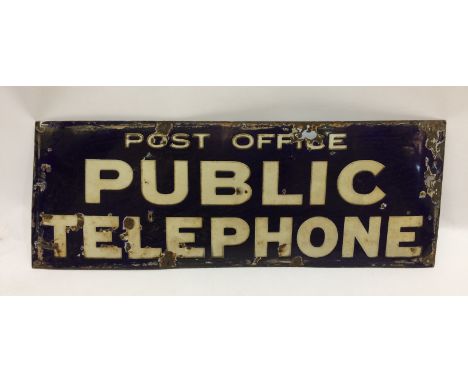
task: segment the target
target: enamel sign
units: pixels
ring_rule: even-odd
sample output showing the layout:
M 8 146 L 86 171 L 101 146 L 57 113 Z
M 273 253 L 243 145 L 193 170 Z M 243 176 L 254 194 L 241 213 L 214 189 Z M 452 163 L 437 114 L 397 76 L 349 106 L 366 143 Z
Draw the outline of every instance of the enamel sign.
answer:
M 51 121 L 36 123 L 32 224 L 32 263 L 35 268 L 125 269 L 150 269 L 194 267 L 232 267 L 293 266 L 318 267 L 434 267 L 441 195 L 445 132 L 445 121 L 311 122 L 153 122 Z

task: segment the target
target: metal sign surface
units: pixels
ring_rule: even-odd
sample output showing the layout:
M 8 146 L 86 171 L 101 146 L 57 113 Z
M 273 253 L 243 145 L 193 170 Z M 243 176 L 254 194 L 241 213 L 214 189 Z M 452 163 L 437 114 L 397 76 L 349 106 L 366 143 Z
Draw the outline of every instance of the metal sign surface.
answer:
M 429 267 L 434 265 L 440 205 L 445 133 L 445 121 L 312 122 L 36 122 L 32 231 L 32 264 L 37 268 L 130 269 L 239 266 L 396 267 Z

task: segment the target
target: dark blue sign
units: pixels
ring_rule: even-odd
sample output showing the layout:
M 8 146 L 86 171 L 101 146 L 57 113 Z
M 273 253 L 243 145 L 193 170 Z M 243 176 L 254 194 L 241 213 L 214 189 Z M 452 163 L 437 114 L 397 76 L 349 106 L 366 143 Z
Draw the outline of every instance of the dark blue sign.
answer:
M 429 267 L 434 265 L 440 207 L 445 131 L 445 121 L 319 122 L 36 122 L 33 196 L 32 259 L 35 268 L 132 269 L 153 268 L 249 266 L 384 267 Z

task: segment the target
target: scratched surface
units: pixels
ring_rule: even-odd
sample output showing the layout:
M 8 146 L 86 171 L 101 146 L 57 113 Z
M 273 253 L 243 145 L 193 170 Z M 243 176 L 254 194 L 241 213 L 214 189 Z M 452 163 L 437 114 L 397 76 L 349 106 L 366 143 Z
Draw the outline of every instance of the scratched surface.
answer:
M 445 132 L 445 121 L 384 121 L 378 122 L 36 122 L 32 225 L 32 265 L 37 268 L 128 269 L 246 266 L 387 267 L 434 267 L 441 197 Z M 290 257 L 281 257 L 282 243 L 269 243 L 267 257 L 257 258 L 254 249 L 254 217 L 268 217 L 271 231 L 278 230 L 280 217 L 294 217 L 293 232 L 311 216 L 324 216 L 336 223 L 340 236 L 337 246 L 328 256 L 313 259 L 302 253 L 293 239 Z M 253 191 L 250 200 L 239 206 L 200 206 L 200 165 L 200 161 L 241 161 L 251 168 L 250 184 Z M 280 190 L 289 194 L 303 193 L 307 201 L 311 161 L 329 161 L 326 205 L 319 206 L 261 206 L 262 161 L 280 161 Z M 119 159 L 129 163 L 135 171 L 134 182 L 124 190 L 102 192 L 102 202 L 98 204 L 85 204 L 84 164 L 86 159 Z M 157 184 L 161 192 L 170 192 L 173 185 L 173 160 L 188 160 L 190 192 L 184 202 L 171 206 L 155 206 L 144 199 L 140 191 L 139 168 L 141 159 L 153 159 L 157 161 L 158 178 L 166 180 Z M 354 187 L 361 193 L 369 192 L 376 183 L 387 193 L 385 199 L 375 205 L 365 206 L 349 205 L 342 200 L 333 184 L 342 168 L 352 161 L 365 159 L 382 162 L 386 167 L 377 178 L 363 174 L 355 178 Z M 120 217 L 120 227 L 112 231 L 112 245 L 122 248 L 122 259 L 88 259 L 83 252 L 82 216 L 109 214 Z M 382 216 L 382 232 L 378 257 L 369 258 L 358 244 L 352 258 L 343 258 L 340 251 L 344 216 L 357 216 L 365 219 L 374 216 Z M 422 214 L 424 221 L 416 236 L 415 245 L 422 247 L 421 255 L 413 258 L 388 258 L 384 257 L 386 217 Z M 279 150 L 268 144 L 261 150 L 235 150 L 231 142 L 233 134 L 246 133 L 256 136 L 261 133 L 290 134 L 293 143 L 301 140 L 307 145 L 319 145 L 327 141 L 329 134 L 346 132 L 348 150 L 298 150 L 292 143 Z M 165 226 L 163 222 L 165 216 L 195 216 L 203 218 L 203 228 L 195 230 L 196 246 L 207 248 L 204 258 L 185 258 L 165 249 Z M 224 258 L 212 258 L 210 250 L 210 217 L 240 217 L 250 225 L 251 235 L 244 244 L 226 248 Z M 144 143 L 124 148 L 125 136 L 128 132 L 142 133 L 145 137 L 152 132 L 165 134 L 202 132 L 211 134 L 202 151 L 193 145 L 185 150 L 153 149 Z M 125 240 L 126 225 L 133 224 L 125 216 L 140 216 L 142 246 L 163 247 L 162 256 L 156 259 L 132 260 L 128 258 L 129 247 Z M 55 258 L 53 228 L 44 224 L 51 214 L 78 215 L 78 224 L 67 231 L 67 257 Z M 319 231 L 313 231 L 311 241 L 317 243 L 324 240 Z

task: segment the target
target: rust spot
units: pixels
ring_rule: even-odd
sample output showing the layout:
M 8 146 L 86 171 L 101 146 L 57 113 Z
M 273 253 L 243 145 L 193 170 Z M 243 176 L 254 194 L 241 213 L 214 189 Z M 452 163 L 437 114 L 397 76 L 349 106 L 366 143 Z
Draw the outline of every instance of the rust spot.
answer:
M 63 253 L 62 252 L 62 251 L 59 246 L 58 243 L 53 243 L 53 248 L 56 256 L 59 257 L 65 257 Z
M 191 250 L 192 248 L 192 246 L 188 245 L 185 243 L 179 243 L 179 248 L 184 248 L 188 250 Z
M 262 258 L 260 257 L 255 257 L 254 260 L 253 260 L 251 265 L 255 266 L 256 265 L 259 263 Z
M 53 250 L 54 248 L 54 243 L 53 241 L 49 241 L 51 242 L 44 240 L 41 236 L 39 239 L 38 247 L 39 246 L 43 249 L 49 250 Z
M 34 248 L 37 255 L 38 260 L 41 262 L 43 259 L 43 251 L 42 247 L 39 243 L 39 242 L 41 239 L 40 237 L 37 242 L 36 240 L 34 243 Z
M 33 186 L 33 189 L 34 191 L 39 190 L 40 192 L 44 192 L 47 186 L 47 185 L 46 181 L 41 179 L 42 180 L 38 180 Z
M 421 145 L 423 141 L 425 148 L 429 150 L 430 155 L 425 157 L 425 164 L 424 177 L 425 189 L 420 194 L 419 198 L 429 198 L 432 204 L 434 210 L 431 219 L 433 223 L 433 230 L 435 238 L 437 238 L 437 230 L 439 222 L 440 206 L 440 202 L 442 187 L 443 164 L 445 135 L 445 121 L 421 121 L 418 124 L 423 136 L 425 140 L 421 139 Z M 429 266 L 433 266 L 435 257 L 436 247 L 436 240 L 432 241 L 432 249 L 429 255 L 422 258 L 422 264 Z
M 124 243 L 124 249 L 126 253 L 130 254 L 131 250 L 131 246 L 129 242 L 128 241 Z
M 135 224 L 134 220 L 133 219 L 129 217 L 125 217 L 124 221 L 123 222 L 124 228 L 130 230 L 134 228 Z
M 54 243 L 54 241 L 47 241 L 41 236 L 39 236 L 37 241 L 34 242 L 34 248 L 38 258 L 39 262 L 43 262 L 43 258 L 44 250 L 56 250 L 58 254 L 59 253 L 58 249 L 58 244 Z
M 47 173 L 50 173 L 52 170 L 51 164 L 44 163 L 40 165 L 40 170 L 41 170 L 37 175 L 37 179 L 33 185 L 33 189 L 34 191 L 38 190 L 40 192 L 44 192 L 47 187 L 47 183 L 46 179 L 47 177 Z
M 316 147 L 321 147 L 324 143 L 324 135 L 318 130 L 327 127 L 320 124 L 307 124 L 306 126 L 300 125 L 294 126 L 292 130 L 291 138 L 291 142 L 300 144 L 305 141 L 307 150 L 312 150 Z
M 42 212 L 41 214 L 40 212 L 40 215 L 42 223 L 50 222 L 51 218 L 52 220 L 52 215 L 50 214 L 46 214 Z
M 225 127 L 239 127 L 243 130 L 258 130 L 271 129 L 272 127 L 276 127 L 281 128 L 285 131 L 290 131 L 288 130 L 294 127 L 294 123 L 274 122 L 247 122 L 249 123 L 241 122 L 222 122 L 218 125 Z M 206 125 L 210 125 L 209 123 Z
M 76 214 L 77 218 L 77 223 L 76 227 L 71 227 L 69 228 L 73 231 L 77 231 L 82 229 L 84 224 L 84 215 L 82 213 L 78 213 Z
M 155 132 L 161 134 L 168 136 L 172 130 L 174 126 L 173 123 L 169 122 L 157 122 L 156 125 Z
M 426 136 L 425 145 L 432 155 L 432 158 L 426 157 L 425 160 L 425 170 L 424 175 L 425 179 L 426 193 L 433 201 L 438 197 L 440 197 L 441 192 L 442 174 L 442 166 L 445 137 L 445 124 L 441 122 L 438 124 L 432 124 L 428 125 L 427 122 L 421 122 L 420 127 L 424 132 Z
M 310 150 L 314 147 L 318 147 L 323 145 L 324 137 L 323 135 L 319 134 L 312 140 L 306 140 L 306 145 L 309 150 Z
M 99 232 L 111 232 L 115 229 L 111 227 L 98 227 L 96 230 Z
M 301 256 L 296 256 L 291 259 L 290 266 L 299 267 L 299 266 L 303 266 L 303 260 Z
M 167 250 L 165 250 L 162 255 L 159 259 L 159 267 L 164 269 L 165 268 L 172 268 L 176 267 L 177 259 L 177 257 L 175 253 Z
M 40 122 L 36 122 L 35 128 L 37 132 L 42 133 L 44 133 L 46 129 L 47 124 L 45 123 Z
M 52 170 L 52 168 L 50 164 L 44 163 L 42 164 L 41 165 L 41 169 L 43 172 L 50 173 Z
M 284 256 L 287 248 L 287 244 L 285 243 L 278 245 L 278 255 L 280 256 Z

